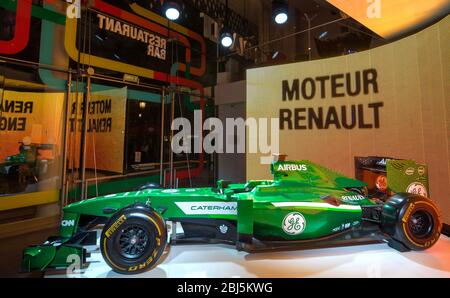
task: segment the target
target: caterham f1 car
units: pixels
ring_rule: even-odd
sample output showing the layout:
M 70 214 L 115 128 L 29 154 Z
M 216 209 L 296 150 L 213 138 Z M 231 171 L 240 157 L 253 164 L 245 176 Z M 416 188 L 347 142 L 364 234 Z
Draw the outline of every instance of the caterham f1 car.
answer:
M 54 146 L 50 144 L 37 144 L 31 143 L 31 138 L 25 137 L 23 141 L 19 142 L 18 154 L 14 155 L 8 156 L 3 160 L 0 160 L 0 195 L 20 193 L 26 190 L 29 185 L 38 183 L 40 180 L 45 178 L 54 166 L 53 159 L 43 158 L 41 154 L 45 152 L 52 152 Z
M 271 166 L 273 181 L 250 181 L 245 184 L 232 184 L 226 181 L 219 181 L 216 188 L 150 189 L 104 196 L 83 201 L 67 206 L 64 211 L 59 237 L 50 238 L 45 244 L 26 248 L 23 253 L 22 269 L 26 271 L 68 267 L 75 254 L 86 266 L 87 252 L 84 246 L 95 244 L 97 240 L 95 227 L 101 226 L 100 249 L 105 261 L 114 271 L 124 274 L 141 273 L 156 267 L 168 244 L 172 245 L 199 241 L 213 243 L 221 242 L 233 245 L 239 250 L 251 253 L 279 250 L 293 250 L 386 242 L 391 247 L 400 251 L 424 250 L 433 246 L 440 238 L 441 224 L 439 212 L 435 204 L 429 199 L 416 194 L 390 192 L 389 196 L 380 198 L 368 196 L 365 182 L 346 177 L 336 172 L 309 161 L 275 161 Z M 183 233 L 176 233 L 178 224 L 182 227 Z

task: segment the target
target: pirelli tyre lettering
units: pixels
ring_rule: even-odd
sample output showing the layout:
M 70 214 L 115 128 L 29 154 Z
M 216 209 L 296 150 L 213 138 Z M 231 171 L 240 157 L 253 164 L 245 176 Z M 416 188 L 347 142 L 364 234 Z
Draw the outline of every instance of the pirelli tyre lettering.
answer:
M 110 238 L 114 233 L 123 223 L 128 218 L 124 215 L 122 215 L 119 219 L 114 222 L 109 229 L 105 232 L 105 236 L 108 238 Z
M 407 248 L 411 250 L 425 250 L 431 247 L 437 242 L 440 237 L 442 226 L 439 211 L 433 202 L 429 199 L 418 195 L 404 193 L 406 194 L 396 194 L 387 201 L 383 209 L 382 218 L 382 229 L 395 240 L 401 243 Z
M 143 205 L 137 205 L 123 209 L 113 216 L 104 228 L 101 238 L 101 252 L 105 260 L 114 271 L 124 274 L 138 274 L 149 270 L 156 265 L 158 261 L 164 252 L 167 241 L 167 233 L 164 221 L 156 212 Z

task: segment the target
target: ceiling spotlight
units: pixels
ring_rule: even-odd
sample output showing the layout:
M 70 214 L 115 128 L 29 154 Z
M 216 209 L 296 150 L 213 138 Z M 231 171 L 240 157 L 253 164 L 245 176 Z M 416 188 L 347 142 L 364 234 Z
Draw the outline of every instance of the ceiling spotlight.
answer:
M 272 10 L 273 18 L 276 23 L 281 25 L 282 24 L 286 23 L 288 20 L 288 11 L 289 13 L 288 5 L 287 1 L 283 0 L 273 0 L 272 3 Z
M 231 47 L 234 41 L 233 34 L 229 31 L 227 29 L 223 29 L 220 35 L 220 42 L 223 47 L 227 48 Z
M 328 31 L 324 31 L 326 32 L 322 32 L 318 37 L 319 39 L 323 39 L 324 38 L 328 35 Z
M 173 1 L 167 1 L 163 6 L 163 12 L 167 19 L 174 21 L 178 20 L 181 14 L 181 10 L 180 6 L 177 2 Z

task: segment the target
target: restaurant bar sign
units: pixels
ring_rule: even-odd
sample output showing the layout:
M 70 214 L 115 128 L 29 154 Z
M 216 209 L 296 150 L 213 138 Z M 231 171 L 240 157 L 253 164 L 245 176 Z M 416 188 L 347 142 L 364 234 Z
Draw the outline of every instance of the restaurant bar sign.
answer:
M 379 129 L 382 124 L 380 115 L 383 111 L 384 103 L 380 100 L 363 100 L 359 103 L 355 103 L 350 99 L 362 96 L 376 98 L 379 92 L 378 73 L 376 69 L 372 68 L 353 72 L 341 73 L 311 77 L 284 80 L 280 83 L 281 89 L 281 100 L 284 106 L 287 102 L 295 102 L 295 107 L 279 108 L 280 130 L 314 130 L 341 129 L 351 130 L 356 129 Z
M 164 61 L 166 61 L 167 57 L 167 39 L 156 34 L 138 27 L 99 13 L 97 13 L 98 27 L 102 31 L 104 31 L 116 34 L 126 38 L 130 41 L 135 41 L 140 43 L 145 46 L 145 54 L 150 57 Z M 102 39 L 99 35 L 97 38 Z M 116 54 L 117 55 L 120 59 L 120 55 Z

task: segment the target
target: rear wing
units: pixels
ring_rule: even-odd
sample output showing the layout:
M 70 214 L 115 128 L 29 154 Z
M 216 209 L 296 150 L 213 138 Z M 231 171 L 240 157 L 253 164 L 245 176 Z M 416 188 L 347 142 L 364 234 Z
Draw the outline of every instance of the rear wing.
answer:
M 335 171 L 309 161 L 303 160 L 305 161 L 276 161 L 271 164 L 271 172 L 273 175 L 275 181 L 294 182 L 308 184 L 312 186 L 337 187 L 342 188 L 355 188 L 368 186 L 365 182 L 350 178 Z
M 426 197 L 430 197 L 428 169 L 427 165 L 420 164 L 411 160 L 404 160 L 387 157 L 355 157 L 355 164 L 356 178 L 367 183 L 370 195 L 397 193 L 411 193 L 420 195 Z

